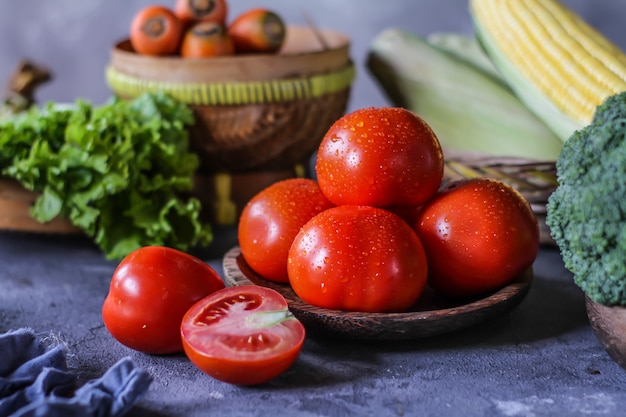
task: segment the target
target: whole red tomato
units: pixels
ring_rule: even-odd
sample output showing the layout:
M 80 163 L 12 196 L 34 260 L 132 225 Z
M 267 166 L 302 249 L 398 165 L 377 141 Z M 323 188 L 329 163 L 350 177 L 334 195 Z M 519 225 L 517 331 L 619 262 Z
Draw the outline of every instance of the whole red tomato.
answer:
M 260 275 L 269 280 L 279 282 L 288 282 L 287 264 L 288 252 L 294 238 L 304 224 L 317 214 L 333 205 L 324 195 L 315 181 L 311 179 L 295 178 L 277 182 L 262 190 L 249 201 L 242 211 L 239 221 L 238 230 L 238 239 L 242 254 L 249 266 Z
M 423 208 L 414 227 L 425 248 L 429 266 L 428 284 L 445 295 L 457 297 L 470 297 L 501 288 L 531 266 L 537 256 L 539 248 L 539 231 L 537 221 L 528 203 L 521 194 L 505 183 L 491 179 L 481 178 L 454 182 L 436 194 Z
M 187 312 L 182 321 L 180 331 L 185 352 L 191 361 L 205 373 L 221 381 L 241 385 L 251 385 L 266 382 L 285 372 L 296 361 L 305 340 L 305 327 L 289 312 L 287 303 L 281 294 L 269 288 L 253 285 L 227 288 L 216 292 L 199 301 Z
M 367 206 L 353 206 L 346 205 L 334 207 L 322 212 L 305 224 L 294 240 L 289 252 L 288 270 L 290 283 L 294 291 L 303 301 L 319 307 L 351 311 L 376 312 L 403 311 L 408 309 L 417 301 L 426 284 L 427 264 L 423 247 L 415 233 L 408 224 L 396 215 L 383 209 Z
M 337 205 L 368 205 L 380 207 L 403 206 L 414 206 L 422 204 L 432 196 L 440 186 L 443 178 L 444 160 L 439 141 L 429 125 L 413 113 L 403 108 L 382 107 L 362 109 L 348 114 L 336 121 L 326 133 L 319 147 L 316 163 L 316 175 L 321 189 L 330 200 Z
M 114 338 L 124 345 L 138 351 L 153 354 L 166 354 L 182 351 L 182 344 L 180 336 L 180 324 L 185 313 L 195 302 L 224 287 L 222 279 L 209 265 L 197 258 L 178 250 L 159 246 L 148 246 L 133 251 L 122 260 L 114 272 L 111 280 L 109 292 L 103 304 L 102 315 L 105 326 Z

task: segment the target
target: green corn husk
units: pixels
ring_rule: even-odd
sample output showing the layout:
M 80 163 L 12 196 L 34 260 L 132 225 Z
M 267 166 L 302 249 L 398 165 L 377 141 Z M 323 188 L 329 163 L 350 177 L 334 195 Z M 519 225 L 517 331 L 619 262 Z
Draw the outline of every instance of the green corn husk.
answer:
M 505 83 L 506 81 L 503 79 L 491 60 L 484 52 L 481 46 L 474 37 L 452 32 L 436 32 L 428 35 L 425 39 L 427 43 L 431 45 L 455 56 L 477 67 L 491 76 Z
M 488 59 L 473 38 L 441 38 L 447 35 L 431 38 L 431 43 L 419 36 L 394 28 L 381 32 L 371 44 L 366 66 L 393 104 L 413 111 L 425 120 L 435 131 L 444 149 L 462 152 L 472 152 L 490 155 L 553 161 L 557 158 L 562 146 L 562 141 L 518 99 L 509 87 L 488 64 Z M 470 49 L 464 45 L 473 45 Z

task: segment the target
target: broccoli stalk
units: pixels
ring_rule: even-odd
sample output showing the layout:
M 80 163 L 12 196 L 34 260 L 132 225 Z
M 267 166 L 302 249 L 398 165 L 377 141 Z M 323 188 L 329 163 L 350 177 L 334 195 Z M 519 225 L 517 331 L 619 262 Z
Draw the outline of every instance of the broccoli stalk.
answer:
M 611 96 L 597 108 L 592 122 L 576 132 L 566 141 L 556 162 L 558 187 L 548 200 L 546 221 L 552 236 L 560 250 L 566 268 L 572 272 L 575 282 L 589 298 L 598 303 L 609 306 L 619 305 L 626 306 L 626 92 Z

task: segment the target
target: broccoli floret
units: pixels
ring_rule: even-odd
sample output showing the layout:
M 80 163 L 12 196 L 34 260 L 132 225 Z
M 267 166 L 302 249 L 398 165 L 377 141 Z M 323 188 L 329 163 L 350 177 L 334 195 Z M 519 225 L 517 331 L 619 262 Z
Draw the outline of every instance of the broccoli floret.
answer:
M 573 273 L 575 283 L 594 301 L 608 306 L 619 305 L 626 306 L 626 92 L 610 97 L 598 107 L 591 124 L 575 132 L 566 142 L 556 162 L 558 187 L 548 200 L 546 221 L 552 236 L 560 250 L 566 268 Z

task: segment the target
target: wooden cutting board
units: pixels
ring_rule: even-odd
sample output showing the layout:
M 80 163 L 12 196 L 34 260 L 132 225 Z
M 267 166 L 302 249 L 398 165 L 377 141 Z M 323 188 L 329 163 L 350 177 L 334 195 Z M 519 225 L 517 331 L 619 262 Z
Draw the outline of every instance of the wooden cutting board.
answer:
M 0 230 L 7 230 L 43 233 L 70 234 L 82 233 L 80 229 L 72 225 L 68 220 L 57 218 L 50 222 L 46 223 L 41 223 L 33 219 L 30 215 L 30 207 L 37 198 L 37 194 L 27 190 L 20 185 L 17 181 L 10 179 L 0 178 Z

